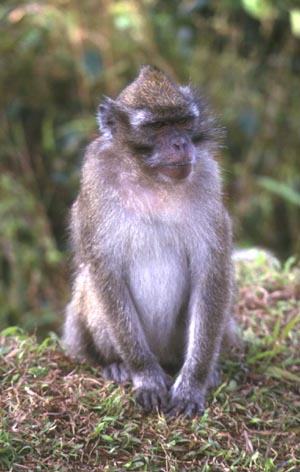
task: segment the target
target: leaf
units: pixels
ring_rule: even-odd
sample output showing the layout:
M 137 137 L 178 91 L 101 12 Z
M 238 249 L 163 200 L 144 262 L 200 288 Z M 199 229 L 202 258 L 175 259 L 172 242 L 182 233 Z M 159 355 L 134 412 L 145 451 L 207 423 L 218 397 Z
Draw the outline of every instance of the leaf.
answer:
M 15 326 L 11 326 L 5 329 L 1 332 L 0 331 L 0 335 L 5 337 L 12 336 L 20 336 L 24 334 L 24 331 L 19 327 Z
M 295 36 L 300 37 L 300 9 L 295 9 L 290 11 L 290 18 L 291 28 L 292 32 Z
M 287 324 L 282 331 L 281 335 L 280 333 L 280 337 L 283 341 L 285 339 L 292 330 L 300 321 L 300 316 L 296 316 L 288 323 Z
M 283 379 L 298 383 L 300 384 L 300 376 L 297 375 L 290 372 L 285 369 L 282 369 L 278 367 L 274 366 L 269 366 L 271 367 L 268 367 L 265 373 L 268 376 L 278 379 Z
M 269 19 L 274 18 L 272 17 L 276 16 L 276 11 L 269 1 L 265 0 L 242 0 L 242 3 L 245 10 L 252 16 L 260 20 Z
M 296 192 L 290 185 L 280 182 L 268 177 L 262 177 L 257 180 L 259 185 L 266 190 L 279 196 L 293 204 L 300 206 L 300 193 Z

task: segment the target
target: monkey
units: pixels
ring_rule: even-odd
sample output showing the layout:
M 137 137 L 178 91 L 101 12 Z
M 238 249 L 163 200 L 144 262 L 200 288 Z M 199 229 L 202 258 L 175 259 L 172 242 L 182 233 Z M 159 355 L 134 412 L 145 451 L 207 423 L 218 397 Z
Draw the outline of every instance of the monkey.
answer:
M 218 384 L 218 361 L 224 346 L 234 342 L 235 326 L 231 313 L 233 286 L 233 273 L 231 263 L 232 232 L 231 221 L 223 202 L 220 172 L 216 157 L 220 144 L 220 130 L 202 95 L 190 86 L 180 86 L 156 66 L 144 65 L 137 76 L 115 99 L 105 97 L 99 107 L 98 118 L 101 133 L 88 147 L 83 161 L 79 194 L 71 209 L 70 234 L 74 257 L 74 279 L 72 297 L 67 307 L 63 329 L 63 341 L 69 354 L 81 359 L 98 363 L 103 369 L 103 377 L 118 383 L 131 382 L 134 388 L 137 401 L 147 413 L 159 410 L 168 416 L 183 415 L 190 417 L 203 414 L 207 389 Z

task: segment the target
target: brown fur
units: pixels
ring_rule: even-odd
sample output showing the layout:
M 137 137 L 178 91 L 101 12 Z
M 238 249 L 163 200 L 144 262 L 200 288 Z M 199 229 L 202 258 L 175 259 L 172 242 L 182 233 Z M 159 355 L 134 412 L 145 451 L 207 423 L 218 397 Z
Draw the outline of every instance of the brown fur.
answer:
M 222 343 L 233 342 L 235 329 L 231 315 L 232 281 L 231 258 L 231 229 L 230 220 L 223 206 L 218 166 L 214 158 L 218 145 L 219 132 L 202 99 L 190 88 L 177 86 L 159 70 L 146 65 L 134 82 L 125 89 L 116 100 L 106 99 L 100 107 L 99 119 L 103 135 L 93 142 L 87 150 L 82 171 L 80 192 L 71 212 L 71 234 L 74 254 L 75 274 L 72 299 L 67 308 L 64 329 L 64 341 L 69 353 L 82 358 L 95 359 L 104 366 L 104 376 L 119 382 L 130 380 L 136 389 L 137 399 L 147 411 L 159 408 L 171 415 L 181 413 L 191 416 L 203 412 L 206 387 L 216 384 L 218 360 Z M 173 383 L 167 374 L 179 373 Z

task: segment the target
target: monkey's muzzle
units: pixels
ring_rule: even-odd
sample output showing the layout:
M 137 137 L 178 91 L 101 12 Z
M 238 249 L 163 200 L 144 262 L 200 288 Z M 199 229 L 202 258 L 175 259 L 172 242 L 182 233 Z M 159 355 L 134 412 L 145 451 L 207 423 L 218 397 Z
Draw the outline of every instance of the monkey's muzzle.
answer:
M 192 165 L 191 161 L 186 163 L 178 163 L 170 164 L 163 166 L 160 167 L 159 170 L 162 174 L 175 179 L 177 180 L 181 180 L 187 178 L 190 173 L 192 169 Z

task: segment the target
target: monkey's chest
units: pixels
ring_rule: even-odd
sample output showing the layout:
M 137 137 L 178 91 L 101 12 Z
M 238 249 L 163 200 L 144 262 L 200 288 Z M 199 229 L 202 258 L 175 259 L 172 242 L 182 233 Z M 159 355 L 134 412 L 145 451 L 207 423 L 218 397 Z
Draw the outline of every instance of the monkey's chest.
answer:
M 152 240 L 152 245 L 144 246 L 134 254 L 129 272 L 129 282 L 131 295 L 150 348 L 162 361 L 172 363 L 181 357 L 184 346 L 186 306 L 188 302 L 188 274 L 187 261 L 185 255 L 168 244 L 154 244 Z

